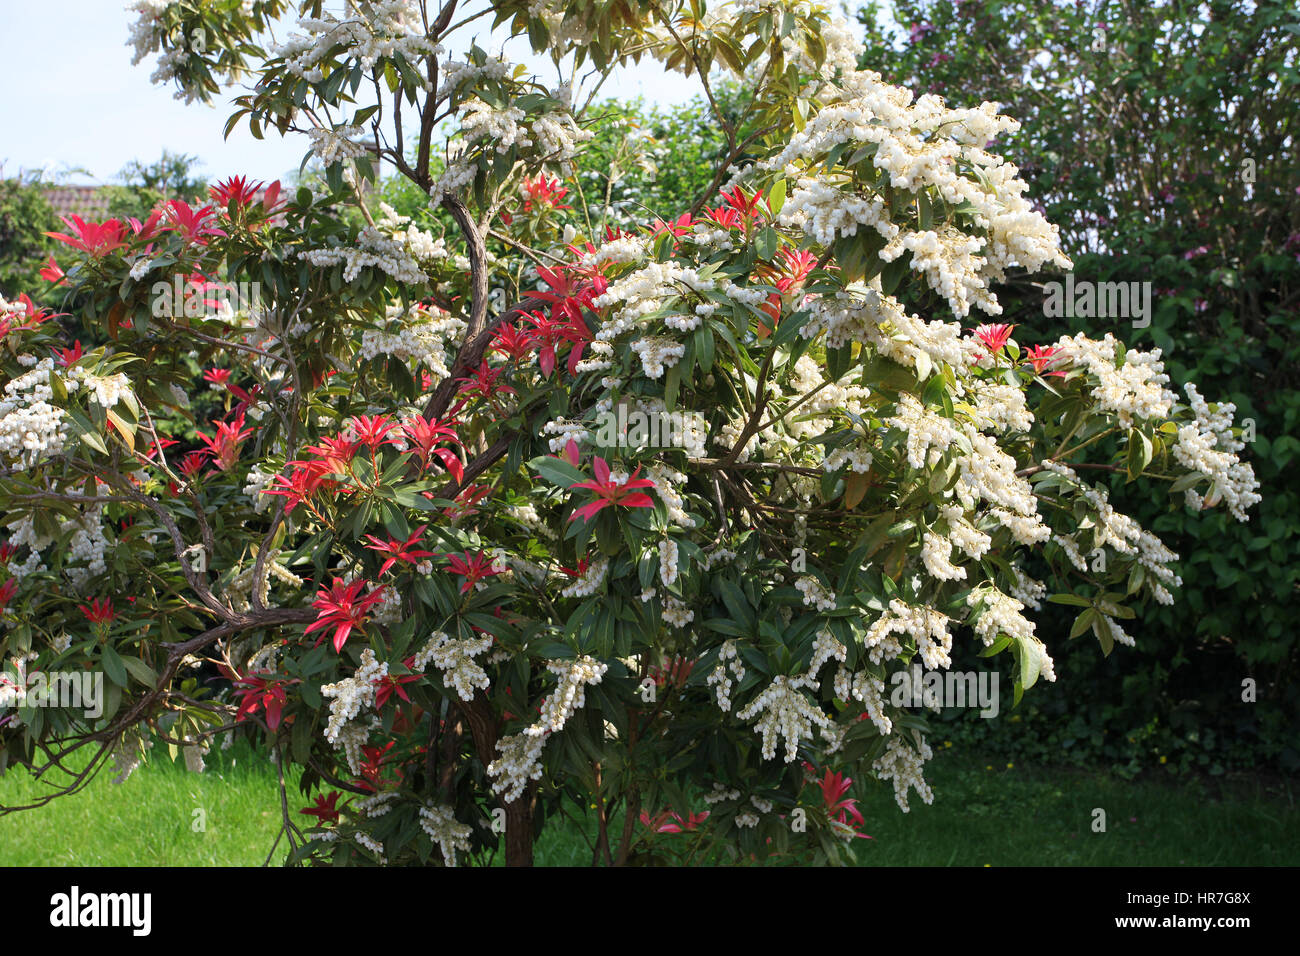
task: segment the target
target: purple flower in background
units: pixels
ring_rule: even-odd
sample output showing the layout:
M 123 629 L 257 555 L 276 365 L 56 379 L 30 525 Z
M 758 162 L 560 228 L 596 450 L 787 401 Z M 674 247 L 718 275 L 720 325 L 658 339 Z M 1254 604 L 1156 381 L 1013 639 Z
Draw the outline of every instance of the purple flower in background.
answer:
M 930 69 L 943 62 L 951 61 L 954 58 L 950 55 L 945 53 L 936 53 L 931 59 L 928 65 Z
M 909 38 L 909 43 L 916 43 L 927 35 L 935 30 L 934 26 L 928 22 L 916 23 L 915 22 L 910 25 Z
M 1184 260 L 1190 260 L 1206 253 L 1209 251 L 1208 246 L 1203 245 L 1195 249 L 1190 250 L 1184 253 Z

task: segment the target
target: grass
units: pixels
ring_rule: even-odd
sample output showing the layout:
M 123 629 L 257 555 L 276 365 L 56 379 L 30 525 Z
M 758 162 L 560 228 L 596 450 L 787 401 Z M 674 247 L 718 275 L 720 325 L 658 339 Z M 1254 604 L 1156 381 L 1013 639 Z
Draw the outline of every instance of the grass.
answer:
M 205 773 L 189 773 L 182 763 L 173 765 L 160 746 L 150 753 L 150 760 L 121 785 L 114 784 L 111 763 L 77 794 L 58 798 L 41 808 L 0 817 L 0 866 L 250 866 L 263 864 L 278 831 L 280 814 L 277 778 L 274 766 L 240 741 L 229 752 L 209 754 Z M 22 805 L 49 792 L 20 769 L 11 769 L 0 781 L 0 805 Z M 294 812 L 306 804 L 290 803 Z M 296 800 L 296 790 L 291 788 L 290 801 Z
M 1012 766 L 941 752 L 926 770 L 937 797 L 929 807 L 913 797 L 911 813 L 900 814 L 888 785 L 871 786 L 859 804 L 873 840 L 857 842 L 858 858 L 863 865 L 1028 865 L 1143 866 L 1294 865 L 1300 861 L 1300 813 L 1289 784 L 1246 780 L 1222 784 L 1186 779 L 1122 780 L 1102 772 Z M 228 752 L 210 755 L 207 772 L 197 775 L 156 756 L 121 787 L 104 771 L 81 794 L 57 799 L 45 808 L 0 817 L 0 865 L 243 866 L 263 863 L 280 824 L 275 768 L 241 743 Z M 586 865 L 592 856 L 575 823 L 547 827 L 535 849 L 541 865 Z M 0 805 L 24 803 L 42 792 L 21 770 L 0 777 Z M 1093 832 L 1094 809 L 1106 811 L 1106 832 Z M 205 811 L 205 830 L 195 832 L 196 809 Z M 291 811 L 305 805 L 291 784 Z

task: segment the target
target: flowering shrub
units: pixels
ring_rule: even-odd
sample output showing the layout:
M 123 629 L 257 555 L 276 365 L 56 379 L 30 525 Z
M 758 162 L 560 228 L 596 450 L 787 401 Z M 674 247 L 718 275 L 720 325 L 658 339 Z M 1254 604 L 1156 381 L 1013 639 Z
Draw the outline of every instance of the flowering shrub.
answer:
M 1300 765 L 1300 698 L 1289 680 L 1300 660 L 1290 609 L 1300 576 L 1300 489 L 1292 478 L 1300 416 L 1300 187 L 1295 114 L 1289 107 L 1300 8 L 1284 0 L 1224 3 L 1208 18 L 1180 4 L 1159 0 L 1137 6 L 1054 3 L 1051 17 L 1039 17 L 1040 3 L 894 0 L 858 14 L 868 39 L 863 64 L 887 63 L 890 81 L 957 100 L 995 99 L 1022 124 L 996 148 L 1018 167 L 1047 218 L 1059 226 L 1076 281 L 1149 281 L 1153 291 L 1148 318 L 1123 335 L 1130 346 L 1160 346 L 1170 375 L 1236 405 L 1264 500 L 1244 525 L 1222 509 L 1210 514 L 1172 507 L 1163 494 L 1131 499 L 1132 515 L 1180 554 L 1183 599 L 1143 614 L 1143 641 L 1125 661 L 1122 681 L 1088 642 L 1073 642 L 1056 664 L 1091 707 L 1070 708 L 1061 696 L 1037 695 L 1022 709 L 1026 732 L 1010 735 L 1004 722 L 966 721 L 941 733 L 1016 758 L 1101 762 L 1124 773 L 1159 767 L 1163 772 L 1295 771 Z M 1046 276 L 999 289 L 1002 320 L 1047 341 L 1107 326 L 1048 308 L 1041 282 L 1068 278 Z M 1164 104 L 1138 138 L 1101 117 L 1149 113 L 1153 103 Z M 921 41 L 907 42 L 912 24 L 935 27 Z M 1233 66 L 1216 59 L 1213 50 L 1238 50 Z M 1242 701 L 1245 677 L 1259 689 L 1254 701 Z
M 50 795 L 77 790 L 109 755 L 124 779 L 157 740 L 198 769 L 211 743 L 251 726 L 301 772 L 314 828 L 282 804 L 292 859 L 390 863 L 482 861 L 503 841 L 508 863 L 530 863 L 536 829 L 574 802 L 596 813 L 595 862 L 622 863 L 701 847 L 734 859 L 842 860 L 863 830 L 851 782 L 889 781 L 904 812 L 914 797 L 929 802 L 925 708 L 898 703 L 888 688 L 905 669 L 947 670 L 955 638 L 1011 662 L 1016 694 L 1055 676 L 1050 650 L 1025 613 L 1050 600 L 1079 608 L 1071 635 L 1130 645 L 1134 604 L 1173 601 L 1176 556 L 1113 504 L 1096 474 L 1122 473 L 1243 519 L 1258 497 L 1227 407 L 1173 390 L 1158 356 L 1082 335 L 1032 344 L 970 313 L 999 314 L 995 287 L 1011 270 L 1067 265 L 1053 226 L 1031 208 L 1015 170 L 985 148 L 1013 120 L 892 87 L 855 65 L 858 49 L 846 24 L 813 4 L 744 0 L 707 12 L 697 4 L 494 4 L 496 15 L 543 50 L 597 67 L 643 55 L 707 81 L 714 65 L 736 72 L 755 94 L 744 117 L 719 116 L 730 156 L 698 206 L 624 229 L 605 222 L 567 185 L 590 132 L 574 90 L 548 88 L 478 48 L 451 56 L 456 11 L 387 0 L 301 18 L 298 33 L 264 54 L 253 41 L 283 5 L 143 4 L 136 49 L 164 51 L 160 74 L 202 99 L 219 73 L 257 75 L 230 121 L 305 133 L 327 173 L 321 192 L 222 182 L 206 206 L 172 200 L 143 222 L 68 223 L 58 280 L 81 344 L 26 297 L 6 302 L 1 504 L 7 526 L 4 655 L 17 670 L 101 669 L 109 680 L 101 719 L 12 697 L 0 723 L 5 759 L 53 776 L 82 747 L 91 757 Z M 366 204 L 361 186 L 384 162 L 431 197 L 419 222 Z M 633 428 L 602 445 L 597 437 L 617 409 L 680 415 L 682 440 L 662 448 Z M 458 121 L 440 160 L 432 144 L 441 117 Z M 1021 570 L 1031 552 L 1052 570 L 1044 582 Z M 209 663 L 223 668 L 229 691 L 203 680 Z M 387 94 L 360 109 L 352 98 L 364 86 Z M 1094 451 L 1114 435 L 1122 452 L 1100 461 Z

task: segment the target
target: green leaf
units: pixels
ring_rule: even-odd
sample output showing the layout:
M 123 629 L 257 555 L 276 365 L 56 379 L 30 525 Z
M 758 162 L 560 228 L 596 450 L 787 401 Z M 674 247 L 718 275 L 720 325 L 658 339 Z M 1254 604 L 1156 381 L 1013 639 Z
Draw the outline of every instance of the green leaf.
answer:
M 786 198 L 787 184 L 785 180 L 781 179 L 776 182 L 769 191 L 768 198 L 768 202 L 769 210 L 773 217 L 778 215 L 783 207 Z
M 1088 599 L 1069 593 L 1053 594 L 1047 598 L 1050 602 L 1055 603 L 1087 608 L 1092 607 L 1092 601 Z
M 101 653 L 101 660 L 106 674 L 118 687 L 125 688 L 128 682 L 127 671 L 122 659 L 113 648 L 105 645 Z
M 713 333 L 707 325 L 702 323 L 695 331 L 694 335 L 695 347 L 701 371 L 707 374 L 712 370 L 715 354 L 715 345 Z
M 158 681 L 158 676 L 155 671 L 139 658 L 127 656 L 120 659 L 122 663 L 131 676 L 146 686 L 155 687 Z
M 528 461 L 528 467 L 535 473 L 554 486 L 565 489 L 569 489 L 575 484 L 591 480 L 588 476 L 564 460 L 550 456 L 541 456 Z
M 1090 607 L 1080 612 L 1076 618 L 1068 635 L 1069 639 L 1073 639 L 1079 636 L 1090 627 L 1096 615 L 1096 610 Z

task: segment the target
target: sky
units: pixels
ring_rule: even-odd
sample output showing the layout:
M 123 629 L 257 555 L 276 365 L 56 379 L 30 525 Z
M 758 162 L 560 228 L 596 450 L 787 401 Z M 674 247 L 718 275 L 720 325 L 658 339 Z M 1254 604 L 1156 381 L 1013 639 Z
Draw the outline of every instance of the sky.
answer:
M 307 138 L 297 133 L 282 139 L 274 130 L 259 142 L 242 126 L 222 140 L 228 101 L 211 106 L 174 99 L 172 86 L 155 86 L 148 80 L 155 67 L 152 56 L 133 68 L 127 38 L 134 15 L 125 11 L 123 0 L 0 0 L 0 38 L 5 38 L 5 54 L 0 60 L 0 171 L 5 176 L 44 170 L 44 179 L 76 183 L 108 183 L 132 159 L 150 164 L 166 150 L 198 156 L 203 163 L 198 172 L 212 181 L 240 173 L 267 181 L 295 174 L 307 149 Z M 684 103 L 698 93 L 698 85 L 680 74 L 665 75 L 656 64 L 643 60 L 640 68 L 621 69 L 602 88 L 601 93 L 623 98 L 642 96 L 650 103 L 665 105 Z M 519 39 L 505 45 L 508 58 L 529 64 L 547 81 L 554 76 L 554 67 L 532 56 L 525 40 Z M 485 17 L 479 42 L 493 53 L 501 48 L 503 36 L 488 37 Z M 86 171 L 68 177 L 74 168 Z

